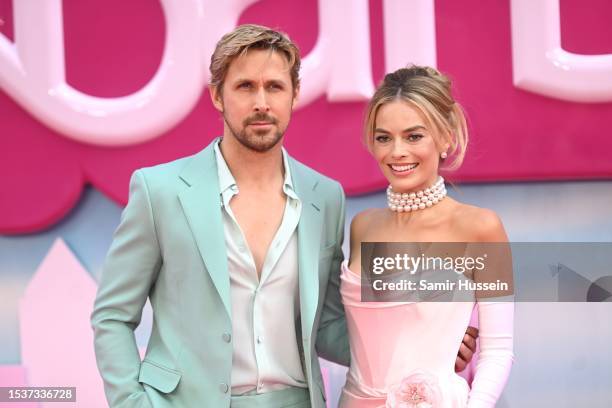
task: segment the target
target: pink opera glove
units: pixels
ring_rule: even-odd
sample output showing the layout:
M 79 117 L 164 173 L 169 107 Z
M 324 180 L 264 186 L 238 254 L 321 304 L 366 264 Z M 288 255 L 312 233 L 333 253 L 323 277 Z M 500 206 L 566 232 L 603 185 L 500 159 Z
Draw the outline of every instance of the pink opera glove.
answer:
M 436 408 L 441 400 L 441 391 L 436 377 L 424 371 L 417 370 L 402 379 L 400 384 L 390 388 L 387 397 L 386 404 L 386 408 Z

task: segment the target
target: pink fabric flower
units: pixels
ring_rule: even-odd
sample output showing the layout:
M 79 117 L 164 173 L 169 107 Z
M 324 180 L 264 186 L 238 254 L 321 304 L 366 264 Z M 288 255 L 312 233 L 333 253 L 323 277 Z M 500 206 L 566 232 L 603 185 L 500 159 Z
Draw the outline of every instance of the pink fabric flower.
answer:
M 386 408 L 434 408 L 438 407 L 441 400 L 441 392 L 437 378 L 433 375 L 427 372 L 418 369 L 402 379 L 400 383 L 390 388 L 387 395 Z

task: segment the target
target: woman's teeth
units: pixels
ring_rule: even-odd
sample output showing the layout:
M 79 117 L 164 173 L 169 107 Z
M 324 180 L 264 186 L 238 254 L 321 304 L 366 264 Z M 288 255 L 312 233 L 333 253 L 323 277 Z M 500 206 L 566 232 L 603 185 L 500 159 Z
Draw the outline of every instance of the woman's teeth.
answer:
M 395 165 L 391 164 L 390 167 L 395 171 L 401 172 L 411 170 L 417 167 L 418 164 L 416 162 L 415 164 L 403 165 Z

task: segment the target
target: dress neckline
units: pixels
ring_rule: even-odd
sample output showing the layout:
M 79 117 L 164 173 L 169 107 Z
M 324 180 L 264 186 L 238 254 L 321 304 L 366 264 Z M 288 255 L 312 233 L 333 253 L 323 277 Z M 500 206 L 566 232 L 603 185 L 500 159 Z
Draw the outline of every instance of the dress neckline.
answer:
M 349 260 L 347 259 L 346 259 L 342 262 L 341 267 L 342 265 L 342 270 L 355 277 L 360 280 L 361 280 L 361 276 L 362 275 L 358 274 L 349 268 L 348 265 Z

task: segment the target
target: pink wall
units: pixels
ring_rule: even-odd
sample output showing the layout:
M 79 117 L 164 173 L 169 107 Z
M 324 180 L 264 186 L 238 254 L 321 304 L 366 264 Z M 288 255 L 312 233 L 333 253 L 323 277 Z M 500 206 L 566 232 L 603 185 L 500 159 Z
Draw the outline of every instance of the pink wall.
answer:
M 456 96 L 466 108 L 470 121 L 472 140 L 465 164 L 452 178 L 458 181 L 480 181 L 611 178 L 612 164 L 609 155 L 612 144 L 607 124 L 612 115 L 612 103 L 576 103 L 549 98 L 515 88 L 512 78 L 512 50 L 509 0 L 496 2 L 437 0 L 435 4 L 438 67 L 454 79 Z M 202 94 L 194 109 L 175 127 L 152 141 L 126 147 L 102 147 L 76 142 L 50 129 L 36 120 L 4 92 L 0 92 L 0 233 L 12 234 L 39 231 L 62 219 L 76 203 L 85 184 L 90 183 L 117 202 L 126 203 L 128 175 L 138 167 L 156 164 L 198 151 L 222 131 L 222 124 L 209 102 L 208 93 L 202 88 Z M 63 2 L 67 82 L 81 91 L 95 96 L 114 97 L 130 94 L 145 85 L 156 71 L 162 54 L 165 31 L 163 11 L 156 1 L 81 0 Z M 330 102 L 322 97 L 296 112 L 286 138 L 286 147 L 298 159 L 341 182 L 350 195 L 381 189 L 386 183 L 360 143 L 361 128 L 365 102 Z M 561 5 L 561 31 L 564 48 L 577 53 L 590 54 L 612 52 L 612 3 L 604 0 L 592 0 L 587 8 L 578 0 L 562 0 Z M 295 2 L 263 0 L 249 7 L 240 18 L 240 22 L 257 22 L 286 30 L 299 45 L 304 56 L 312 50 L 318 33 L 317 1 Z M 371 43 L 373 79 L 378 83 L 385 70 L 381 2 L 370 2 Z M 13 39 L 12 5 L 9 0 L 0 0 L 1 32 Z M 406 24 L 411 24 L 411 17 L 406 15 Z

